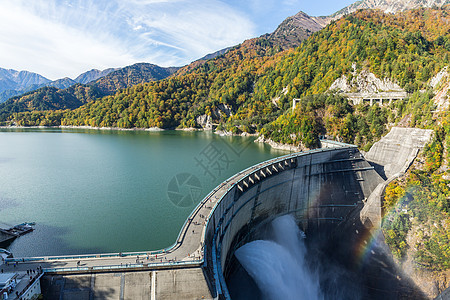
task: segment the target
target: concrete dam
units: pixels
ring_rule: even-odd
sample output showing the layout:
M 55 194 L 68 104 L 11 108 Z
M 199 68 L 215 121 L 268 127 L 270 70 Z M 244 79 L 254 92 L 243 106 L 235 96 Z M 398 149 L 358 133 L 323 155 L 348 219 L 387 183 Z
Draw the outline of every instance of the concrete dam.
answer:
M 234 278 L 244 272 L 233 254 L 239 247 L 259 237 L 259 230 L 276 217 L 289 214 L 294 216 L 300 227 L 312 241 L 310 247 L 321 256 L 334 261 L 355 277 L 348 277 L 349 281 L 357 281 L 360 286 L 357 296 L 361 299 L 397 299 L 401 296 L 419 293 L 403 274 L 398 274 L 392 261 L 382 248 L 372 248 L 367 255 L 360 255 L 361 249 L 366 247 L 371 236 L 370 227 L 379 223 L 381 216 L 380 193 L 374 195 L 374 191 L 380 190 L 385 180 L 374 167 L 382 168 L 382 161 L 378 160 L 378 164 L 369 163 L 355 146 L 325 140 L 321 149 L 287 155 L 258 164 L 240 172 L 222 183 L 201 201 L 186 221 L 174 245 L 164 250 L 140 252 L 7 259 L 9 266 L 2 266 L 5 271 L 18 271 L 41 267 L 45 273 L 41 280 L 44 294 L 50 299 L 243 299 L 240 294 L 239 280 Z M 365 257 L 356 263 L 352 258 Z M 406 155 L 411 160 L 416 156 Z M 415 145 L 411 153 L 417 150 Z
M 292 155 L 273 162 L 252 172 L 229 189 L 210 216 L 206 232 L 205 246 L 207 244 L 205 266 L 214 294 L 220 295 L 227 299 L 231 297 L 228 291 L 226 279 L 232 271 L 234 251 L 247 242 L 252 241 L 252 229 L 280 215 L 293 214 L 307 234 L 316 235 L 328 235 L 335 228 L 346 222 L 362 208 L 365 200 L 382 180 L 371 165 L 364 159 L 356 147 L 349 147 L 325 149 Z

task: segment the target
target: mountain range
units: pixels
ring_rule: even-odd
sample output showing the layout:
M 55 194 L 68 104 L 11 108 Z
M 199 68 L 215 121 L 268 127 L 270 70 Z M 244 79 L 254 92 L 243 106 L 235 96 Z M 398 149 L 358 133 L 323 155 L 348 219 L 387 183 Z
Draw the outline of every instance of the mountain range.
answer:
M 361 1 L 358 1 L 331 15 L 327 17 L 322 17 L 325 19 L 338 19 L 344 15 L 349 14 L 358 10 L 363 9 L 378 9 L 386 13 L 395 13 L 407 10 L 422 8 L 440 8 L 448 4 L 450 4 L 450 0 L 365 0 Z
M 176 68 L 163 68 L 150 64 L 137 64 L 120 69 L 92 70 L 82 74 L 74 79 L 67 78 L 51 81 L 40 75 L 31 72 L 0 69 L 0 101 L 11 98 L 5 103 L 0 105 L 3 118 L 12 112 L 31 111 L 37 110 L 72 109 L 91 101 L 112 94 L 121 89 L 142 83 L 163 79 L 177 72 L 176 76 L 181 76 L 196 72 L 197 68 L 216 68 L 217 61 L 223 61 L 230 66 L 224 65 L 225 69 L 230 69 L 231 65 L 238 64 L 248 56 L 255 56 L 264 61 L 264 57 L 269 57 L 286 50 L 298 47 L 302 42 L 334 20 L 363 8 L 375 8 L 392 13 L 421 6 L 432 7 L 443 7 L 450 0 L 365 0 L 356 2 L 330 16 L 322 17 L 311 17 L 301 12 L 284 20 L 273 33 L 263 35 L 257 38 L 246 41 L 240 45 L 224 49 L 206 56 L 180 69 Z M 233 57 L 233 53 L 242 53 L 237 57 Z M 254 81 L 254 77 L 248 79 Z
M 288 18 L 282 22 L 275 32 L 269 35 L 288 40 L 296 35 L 302 38 L 309 35 L 306 32 L 315 32 L 323 28 L 331 22 L 361 9 L 375 9 L 380 10 L 386 13 L 395 13 L 413 9 L 424 8 L 441 8 L 450 4 L 450 0 L 360 0 L 328 16 L 310 16 L 303 12 L 300 12 L 294 16 Z M 302 34 L 294 31 L 301 27 L 300 31 L 307 31 Z
M 10 69 L 4 69 L 0 68 L 0 104 L 12 97 L 36 90 L 43 87 L 54 87 L 60 89 L 64 89 L 69 87 L 78 83 L 85 84 L 107 75 L 117 69 L 112 68 L 106 69 L 102 71 L 95 69 L 86 72 L 73 79 L 66 77 L 52 81 L 39 74 L 27 71 L 18 71 Z
M 14 90 L 26 88 L 27 86 L 44 84 L 50 82 L 48 79 L 38 74 L 26 71 L 18 71 L 10 69 L 6 69 L 0 68 L 0 92 L 7 90 Z
M 86 103 L 94 100 L 114 93 L 118 90 L 132 86 L 140 83 L 158 80 L 165 78 L 176 72 L 179 68 L 164 68 L 156 65 L 145 63 L 140 63 L 118 69 L 109 69 L 104 71 L 92 70 L 77 77 L 77 80 L 81 82 L 88 81 L 107 73 L 107 74 L 86 84 L 78 83 L 74 80 L 68 80 L 69 87 L 61 89 L 56 86 L 51 86 L 52 82 L 45 84 L 45 86 L 18 96 L 13 97 L 3 103 L 0 103 L 0 117 L 13 113 L 28 111 L 45 110 L 74 109 Z
M 450 0 L 362 0 L 354 3 L 329 16 L 312 17 L 301 11 L 295 15 L 288 18 L 282 22 L 274 32 L 261 36 L 261 38 L 267 41 L 272 46 L 284 50 L 296 47 L 313 33 L 319 31 L 332 21 L 340 18 L 355 11 L 362 9 L 378 9 L 388 13 L 394 13 L 410 9 L 422 7 L 442 7 L 450 3 Z M 85 84 L 92 82 L 113 72 L 119 70 L 119 68 L 110 68 L 102 71 L 93 69 L 84 73 L 73 79 L 67 77 L 52 81 L 39 74 L 26 71 L 18 71 L 10 69 L 4 69 L 0 68 L 0 103 L 1 103 L 13 97 L 44 87 L 54 87 L 58 89 L 65 89 L 78 83 Z M 229 51 L 233 47 L 229 47 L 211 54 L 205 56 L 185 67 L 185 71 L 190 70 L 210 59 L 212 59 Z M 127 76 L 124 72 L 115 74 L 118 89 L 128 86 L 134 81 L 126 83 L 118 77 Z M 151 78 L 145 78 L 145 76 L 138 82 L 144 82 L 149 79 L 150 80 L 166 78 L 163 73 Z M 103 91 L 105 95 L 111 93 L 112 86 Z

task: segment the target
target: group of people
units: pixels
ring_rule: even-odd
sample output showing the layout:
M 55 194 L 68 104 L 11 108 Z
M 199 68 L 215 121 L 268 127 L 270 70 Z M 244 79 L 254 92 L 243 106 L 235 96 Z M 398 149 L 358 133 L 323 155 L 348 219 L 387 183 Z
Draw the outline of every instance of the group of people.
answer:
M 27 271 L 27 275 L 39 274 L 43 272 L 42 267 L 40 266 L 38 266 L 37 269 L 28 269 Z

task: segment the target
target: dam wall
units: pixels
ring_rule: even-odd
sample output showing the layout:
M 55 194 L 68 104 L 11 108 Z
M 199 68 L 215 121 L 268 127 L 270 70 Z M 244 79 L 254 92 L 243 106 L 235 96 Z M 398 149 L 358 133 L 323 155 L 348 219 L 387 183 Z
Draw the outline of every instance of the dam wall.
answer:
M 385 181 L 381 182 L 376 188 L 372 194 L 368 197 L 367 204 L 361 212 L 361 221 L 368 227 L 374 227 L 381 226 L 382 204 L 382 199 L 386 186 L 391 182 L 405 173 L 411 165 L 417 156 L 419 152 L 427 143 L 431 141 L 434 131 L 430 130 L 415 128 L 409 128 L 393 127 L 389 133 L 373 145 L 365 157 L 375 168 Z
M 362 209 L 366 200 L 378 184 L 384 181 L 371 165 L 364 158 L 355 146 L 346 145 L 348 147 L 322 149 L 299 153 L 255 166 L 249 174 L 233 184 L 216 204 L 209 217 L 205 232 L 205 254 L 204 271 L 213 295 L 222 299 L 230 299 L 225 280 L 230 268 L 230 262 L 236 249 L 245 243 L 251 240 L 252 229 L 263 223 L 268 222 L 278 216 L 286 214 L 293 214 L 306 233 L 323 234 L 330 234 L 333 229 L 349 220 L 350 217 Z
M 127 289 L 127 277 L 140 277 L 150 280 L 152 299 L 230 299 L 226 280 L 236 266 L 234 252 L 242 245 L 255 239 L 257 230 L 277 217 L 286 214 L 293 214 L 302 230 L 309 236 L 332 241 L 327 249 L 336 250 L 334 241 L 351 240 L 347 245 L 357 245 L 352 240 L 365 239 L 359 230 L 369 222 L 373 224 L 381 218 L 380 198 L 384 185 L 384 180 L 377 170 L 383 175 L 397 174 L 409 166 L 418 151 L 416 141 L 412 141 L 410 149 L 406 149 L 409 143 L 401 140 L 399 136 L 416 136 L 419 140 L 428 140 L 431 133 L 424 139 L 420 133 L 408 134 L 400 129 L 393 138 L 376 145 L 366 156 L 373 161 L 367 161 L 355 146 L 342 143 L 323 140 L 321 149 L 291 154 L 260 163 L 234 175 L 217 187 L 200 202 L 186 221 L 174 245 L 163 250 L 128 253 L 94 254 L 90 255 L 57 257 L 14 258 L 7 261 L 20 263 L 16 267 L 11 264 L 5 267 L 6 271 L 22 271 L 42 267 L 50 284 L 47 290 L 65 294 L 71 293 L 73 289 L 65 289 L 55 284 L 57 278 L 77 281 L 82 278 L 92 283 L 86 296 L 77 299 L 88 299 L 102 291 L 102 285 L 96 286 L 96 282 L 104 281 L 120 295 Z M 397 281 L 377 273 L 378 269 L 368 272 L 376 278 L 385 278 L 389 282 Z M 372 291 L 380 291 L 380 285 L 368 283 Z M 351 247 L 346 247 L 344 256 L 350 256 Z M 148 291 L 148 283 L 141 289 Z M 395 291 L 394 287 L 387 290 Z

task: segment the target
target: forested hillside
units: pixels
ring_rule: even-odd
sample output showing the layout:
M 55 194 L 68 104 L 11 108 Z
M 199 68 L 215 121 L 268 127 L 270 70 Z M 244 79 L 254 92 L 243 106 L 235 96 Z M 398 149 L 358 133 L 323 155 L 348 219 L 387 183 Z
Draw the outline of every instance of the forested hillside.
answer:
M 90 86 L 80 84 L 76 84 L 66 89 L 60 89 L 53 87 L 44 87 L 34 91 L 25 94 L 21 96 L 14 97 L 4 103 L 0 104 L 0 119 L 6 119 L 11 113 L 15 113 L 29 111 L 42 111 L 68 109 L 72 109 L 77 108 L 91 100 L 102 96 L 98 91 L 98 90 Z
M 448 10 L 442 9 L 421 9 L 392 15 L 376 11 L 360 11 L 332 23 L 303 42 L 298 48 L 285 51 L 271 47 L 271 43 L 264 37 L 248 41 L 211 60 L 177 76 L 157 82 L 136 85 L 72 111 L 60 112 L 53 125 L 81 125 L 132 128 L 157 126 L 163 128 L 188 127 L 198 127 L 197 117 L 208 114 L 219 127 L 236 133 L 243 131 L 253 132 L 276 127 L 281 121 L 288 122 L 292 99 L 326 92 L 332 82 L 343 74 L 351 75 L 353 63 L 358 70 L 367 69 L 380 78 L 391 78 L 410 93 L 427 87 L 428 79 L 449 63 L 450 42 Z M 358 137 L 354 132 L 361 132 L 367 126 L 358 121 L 358 115 L 363 116 L 371 110 L 351 108 L 344 117 L 332 122 L 323 119 L 321 114 L 316 115 L 317 126 L 315 132 L 323 134 L 328 132 L 349 142 L 365 143 L 372 140 L 372 136 L 379 136 L 380 128 L 374 131 L 369 127 L 368 133 Z M 38 125 L 45 117 L 46 113 L 27 113 L 12 116 L 13 120 L 20 125 Z M 280 131 L 266 130 L 274 140 L 297 143 L 302 142 L 301 138 L 294 140 Z M 388 120 L 388 112 L 377 112 L 381 129 Z M 234 112 L 229 116 L 219 109 L 225 105 Z M 288 136 L 297 136 L 294 131 Z M 305 129 L 296 127 L 300 132 Z M 332 112 L 324 115 L 333 116 Z
M 14 97 L 3 103 L 0 103 L 0 122 L 6 120 L 12 113 L 44 111 L 63 109 L 75 109 L 86 103 L 108 95 L 114 94 L 118 90 L 132 86 L 140 83 L 154 81 L 166 78 L 178 70 L 178 68 L 164 68 L 156 65 L 145 63 L 140 63 L 122 68 L 109 73 L 107 75 L 87 84 L 75 84 L 73 80 L 69 87 L 64 89 L 45 87 L 34 90 L 19 96 Z M 43 123 L 49 124 L 48 120 Z

